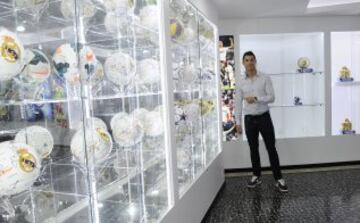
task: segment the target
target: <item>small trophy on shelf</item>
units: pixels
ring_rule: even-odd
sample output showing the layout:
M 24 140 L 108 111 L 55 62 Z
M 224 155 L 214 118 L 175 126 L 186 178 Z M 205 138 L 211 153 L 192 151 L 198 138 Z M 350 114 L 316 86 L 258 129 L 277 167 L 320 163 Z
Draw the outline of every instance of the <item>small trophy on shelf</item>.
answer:
M 294 105 L 299 106 L 299 105 L 303 105 L 302 101 L 301 103 L 301 98 L 297 96 L 295 96 L 294 99 Z
M 342 134 L 355 134 L 355 130 L 352 130 L 352 124 L 348 118 L 346 118 L 342 124 L 342 131 L 341 129 Z
M 350 69 L 345 66 L 343 66 L 340 71 L 339 73 L 340 73 L 339 81 L 342 82 L 352 82 L 354 80 L 351 76 L 351 72 Z
M 298 70 L 297 68 L 297 72 L 302 73 L 312 73 L 313 71 L 313 69 L 308 67 L 310 66 L 310 62 L 309 58 L 305 57 L 300 57 L 297 62 L 297 64 L 299 68 Z

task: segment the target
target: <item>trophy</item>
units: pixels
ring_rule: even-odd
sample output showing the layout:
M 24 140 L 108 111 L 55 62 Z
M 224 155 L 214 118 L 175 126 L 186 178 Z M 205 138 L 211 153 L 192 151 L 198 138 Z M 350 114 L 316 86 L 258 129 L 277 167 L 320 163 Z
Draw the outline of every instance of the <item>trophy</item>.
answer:
M 352 130 L 352 124 L 348 118 L 346 118 L 342 124 L 342 131 L 341 129 L 342 134 L 355 134 L 355 130 Z
M 297 62 L 297 64 L 299 68 L 298 70 L 297 68 L 297 72 L 302 73 L 312 73 L 313 71 L 313 69 L 308 67 L 310 66 L 310 62 L 309 58 L 305 57 L 300 57 Z
M 343 66 L 340 71 L 339 73 L 340 73 L 339 81 L 342 82 L 352 82 L 354 80 L 351 76 L 351 72 L 350 69 L 345 66 Z
M 301 98 L 297 96 L 295 96 L 294 99 L 294 105 L 299 106 L 299 105 L 303 105 L 302 101 L 301 103 Z

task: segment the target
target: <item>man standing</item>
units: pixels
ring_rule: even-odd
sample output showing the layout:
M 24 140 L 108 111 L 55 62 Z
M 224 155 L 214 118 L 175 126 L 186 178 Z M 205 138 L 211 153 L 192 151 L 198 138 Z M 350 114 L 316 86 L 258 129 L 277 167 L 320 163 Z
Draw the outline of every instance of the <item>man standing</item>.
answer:
M 275 135 L 272 120 L 269 112 L 269 108 L 268 104 L 274 102 L 275 98 L 271 79 L 257 72 L 256 67 L 256 57 L 254 53 L 248 50 L 243 56 L 243 64 L 246 70 L 245 77 L 240 80 L 240 84 L 236 89 L 236 95 L 235 108 L 237 125 L 236 126 L 237 131 L 240 135 L 242 132 L 241 120 L 243 111 L 244 113 L 245 132 L 250 149 L 253 175 L 247 186 L 252 189 L 261 183 L 261 166 L 259 152 L 259 133 L 260 133 L 264 141 L 269 157 L 273 175 L 277 186 L 281 192 L 287 192 L 288 190 L 287 186 L 282 177 L 278 155 L 275 145 Z

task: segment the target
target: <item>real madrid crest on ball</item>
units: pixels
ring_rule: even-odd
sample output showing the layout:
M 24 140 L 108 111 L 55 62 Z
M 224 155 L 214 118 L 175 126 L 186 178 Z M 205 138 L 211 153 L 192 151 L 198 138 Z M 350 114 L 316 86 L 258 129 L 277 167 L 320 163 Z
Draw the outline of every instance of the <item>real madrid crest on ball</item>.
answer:
M 19 73 L 23 66 L 24 52 L 24 48 L 22 44 L 14 33 L 10 32 L 3 28 L 0 28 L 0 81 L 4 81 L 9 80 Z
M 7 141 L 0 144 L 0 197 L 5 195 L 8 196 L 19 193 L 28 189 L 35 181 L 38 177 L 40 173 L 41 161 L 35 149 L 28 145 L 27 144 L 11 142 L 12 141 Z

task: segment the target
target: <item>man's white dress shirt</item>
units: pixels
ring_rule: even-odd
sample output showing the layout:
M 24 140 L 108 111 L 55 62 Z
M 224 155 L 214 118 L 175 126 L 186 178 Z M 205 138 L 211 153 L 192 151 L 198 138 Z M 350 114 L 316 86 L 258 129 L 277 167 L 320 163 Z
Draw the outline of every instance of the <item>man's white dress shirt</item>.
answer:
M 272 82 L 270 77 L 263 74 L 257 72 L 257 74 L 251 79 L 245 76 L 242 76 L 239 83 L 239 86 L 236 86 L 235 103 L 235 115 L 236 123 L 242 125 L 242 114 L 247 115 L 260 115 L 270 110 L 268 104 L 274 102 L 275 98 Z M 247 103 L 245 98 L 250 96 L 257 97 L 257 101 L 252 104 Z

